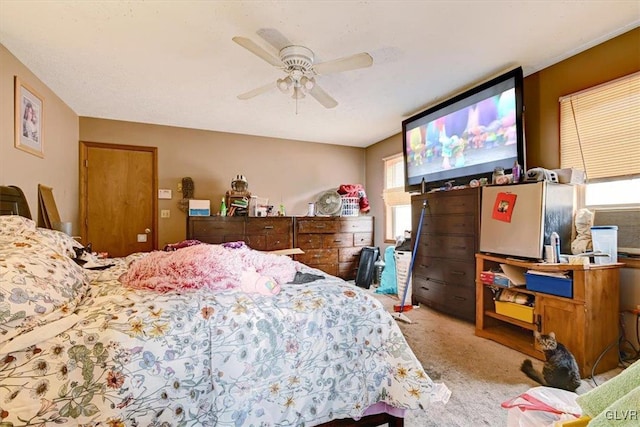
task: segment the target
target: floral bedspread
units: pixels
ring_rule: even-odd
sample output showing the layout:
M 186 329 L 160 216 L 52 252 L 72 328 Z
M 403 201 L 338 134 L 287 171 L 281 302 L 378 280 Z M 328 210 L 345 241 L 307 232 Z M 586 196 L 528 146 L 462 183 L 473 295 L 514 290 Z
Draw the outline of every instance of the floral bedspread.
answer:
M 286 284 L 276 296 L 243 293 L 235 290 L 214 293 L 202 290 L 178 293 L 160 293 L 123 287 L 116 279 L 124 272 L 129 261 L 143 255 L 136 254 L 124 259 L 114 259 L 115 266 L 106 270 L 89 272 L 90 284 L 87 293 L 75 308 L 76 319 L 63 332 L 48 330 L 56 325 L 44 324 L 35 331 L 44 339 L 21 350 L 0 354 L 0 421 L 3 426 L 36 426 L 62 424 L 90 426 L 310 426 L 340 418 L 358 418 L 373 404 L 381 401 L 402 409 L 428 410 L 436 402 L 446 403 L 450 394 L 445 385 L 432 382 L 408 346 L 395 321 L 372 295 L 339 279 L 331 277 L 305 284 Z

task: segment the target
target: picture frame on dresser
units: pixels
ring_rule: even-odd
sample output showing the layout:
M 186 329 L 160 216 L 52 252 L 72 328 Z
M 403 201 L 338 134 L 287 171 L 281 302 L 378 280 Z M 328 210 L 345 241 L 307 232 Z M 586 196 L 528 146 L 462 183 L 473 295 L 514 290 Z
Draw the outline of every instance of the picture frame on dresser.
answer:
M 15 96 L 14 107 L 14 117 L 15 121 L 14 132 L 15 136 L 14 143 L 15 148 L 44 159 L 44 98 L 34 89 L 23 81 L 17 76 L 15 76 L 14 83 Z

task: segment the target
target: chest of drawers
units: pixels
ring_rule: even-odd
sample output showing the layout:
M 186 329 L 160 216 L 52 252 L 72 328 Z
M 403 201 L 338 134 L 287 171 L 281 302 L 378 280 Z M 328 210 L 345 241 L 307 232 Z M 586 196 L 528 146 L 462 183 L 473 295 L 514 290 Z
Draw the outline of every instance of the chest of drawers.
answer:
M 433 308 L 472 322 L 475 321 L 475 254 L 478 250 L 480 215 L 480 187 L 467 189 L 430 193 L 412 196 L 412 212 L 413 236 L 417 236 L 417 229 L 424 200 L 427 202 L 419 243 L 412 273 L 413 299 Z
M 303 250 L 305 254 L 295 255 L 295 259 L 308 265 L 344 279 L 350 280 L 355 278 L 359 261 L 360 253 L 363 247 L 373 245 L 373 229 L 374 221 L 373 217 L 363 216 L 361 217 L 298 217 L 295 221 L 295 246 Z

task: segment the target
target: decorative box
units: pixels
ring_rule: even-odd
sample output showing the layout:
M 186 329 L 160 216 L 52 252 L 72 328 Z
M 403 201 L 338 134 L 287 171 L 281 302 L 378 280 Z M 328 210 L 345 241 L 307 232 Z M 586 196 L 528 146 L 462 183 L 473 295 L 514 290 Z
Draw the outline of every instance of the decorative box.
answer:
M 202 200 L 190 199 L 189 202 L 189 216 L 210 216 L 210 200 Z

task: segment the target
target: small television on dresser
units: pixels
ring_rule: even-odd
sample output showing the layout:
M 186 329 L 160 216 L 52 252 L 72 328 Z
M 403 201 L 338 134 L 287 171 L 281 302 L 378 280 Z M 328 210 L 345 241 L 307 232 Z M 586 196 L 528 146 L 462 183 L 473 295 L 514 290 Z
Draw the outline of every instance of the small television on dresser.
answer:
M 402 126 L 405 179 L 405 191 L 410 192 L 420 191 L 423 180 L 427 191 L 442 187 L 449 183 L 454 186 L 467 185 L 474 179 L 487 178 L 491 183 L 491 175 L 496 167 L 502 167 L 508 174 L 516 162 L 526 171 L 523 114 L 523 70 L 518 67 L 442 102 L 403 121 Z

